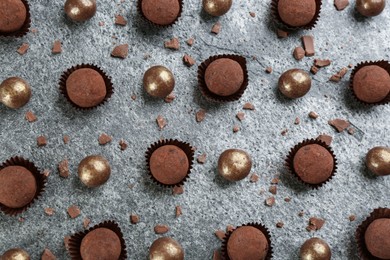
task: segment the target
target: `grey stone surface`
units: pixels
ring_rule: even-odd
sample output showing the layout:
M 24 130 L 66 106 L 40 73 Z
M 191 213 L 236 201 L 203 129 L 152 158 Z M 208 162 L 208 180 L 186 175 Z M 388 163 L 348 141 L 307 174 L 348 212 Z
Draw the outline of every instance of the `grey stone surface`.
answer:
M 86 23 L 76 24 L 67 21 L 63 12 L 63 1 L 33 0 L 31 4 L 32 28 L 39 30 L 21 39 L 0 41 L 0 80 L 16 75 L 25 78 L 32 86 L 33 96 L 28 105 L 16 111 L 0 106 L 0 162 L 16 154 L 31 159 L 41 168 L 51 170 L 45 194 L 29 210 L 21 215 L 26 221 L 20 223 L 17 218 L 0 214 L 0 253 L 11 247 L 22 247 L 32 254 L 32 259 L 38 259 L 45 248 L 49 248 L 59 259 L 69 259 L 63 244 L 64 236 L 83 230 L 82 222 L 84 217 L 92 218 L 91 226 L 108 219 L 116 220 L 122 228 L 130 259 L 147 259 L 149 245 L 161 235 L 154 234 L 153 227 L 157 224 L 168 224 L 172 229 L 166 234 L 178 240 L 185 249 L 186 259 L 211 259 L 213 250 L 220 247 L 221 243 L 214 235 L 215 230 L 254 221 L 264 223 L 271 232 L 275 259 L 297 259 L 300 245 L 308 238 L 318 236 L 328 241 L 332 249 L 333 259 L 357 259 L 354 233 L 356 228 L 375 207 L 390 207 L 390 178 L 369 178 L 362 160 L 369 148 L 378 145 L 390 145 L 390 106 L 366 107 L 354 101 L 348 88 L 349 73 L 337 84 L 328 81 L 331 75 L 344 66 L 366 60 L 389 59 L 390 12 L 388 7 L 379 17 L 365 19 L 355 15 L 353 3 L 342 12 L 335 11 L 332 0 L 324 1 L 320 20 L 314 30 L 298 32 L 285 39 L 277 39 L 269 14 L 269 1 L 235 1 L 230 12 L 221 18 L 211 18 L 201 12 L 201 1 L 184 0 L 184 12 L 178 23 L 171 28 L 163 30 L 152 28 L 137 15 L 136 1 L 98 1 L 98 11 L 95 17 Z M 195 58 L 198 65 L 210 56 L 224 53 L 241 54 L 247 58 L 250 82 L 247 90 L 240 101 L 222 105 L 209 104 L 201 96 L 197 87 L 197 66 L 187 68 L 182 61 L 183 54 L 188 54 Z M 147 176 L 144 155 L 148 146 L 160 138 L 175 138 L 189 142 L 197 148 L 196 155 L 207 153 L 207 162 L 203 165 L 195 163 L 190 179 L 186 184 L 184 194 L 173 196 L 170 191 L 156 186 Z M 335 138 L 332 146 L 339 162 L 336 176 L 320 190 L 307 190 L 288 174 L 283 164 L 289 149 L 303 139 L 315 137 L 321 133 L 329 133 Z M 91 112 L 78 112 L 67 103 L 58 91 L 58 81 L 62 72 L 72 66 L 81 63 L 93 63 L 103 68 L 113 79 L 115 93 L 107 104 Z M 312 90 L 303 98 L 293 101 L 285 100 L 276 90 L 277 79 L 284 70 L 296 67 L 309 70 L 314 58 L 325 58 L 333 60 L 331 66 L 321 69 L 313 78 Z M 258 183 L 250 183 L 248 178 L 237 183 L 227 183 L 217 176 L 216 166 L 219 155 L 223 150 L 234 147 L 247 150 L 253 157 L 253 171 L 261 177 Z M 176 77 L 175 100 L 169 104 L 146 97 L 142 87 L 142 74 L 148 67 L 161 64 L 171 68 Z M 102 154 L 108 158 L 112 167 L 112 176 L 104 186 L 96 189 L 88 189 L 82 186 L 77 177 L 77 166 L 81 159 L 90 154 Z M 301 44 L 300 37 L 306 34 L 314 35 L 317 55 L 298 62 L 293 59 L 292 50 Z M 365 134 L 361 140 L 346 133 L 336 133 L 326 122 L 337 117 L 348 119 Z M 271 179 L 280 174 L 281 179 L 273 208 L 264 206 L 264 200 L 271 195 L 268 191 Z M 114 44 L 128 43 L 130 51 L 127 59 L 121 60 L 109 57 Z M 312 215 L 327 220 L 322 230 L 310 233 L 305 230 L 308 220 Z M 71 176 L 67 179 L 59 178 L 57 164 L 65 158 L 70 160 Z M 179 51 L 165 50 L 162 42 L 178 36 L 182 45 Z M 245 102 L 253 102 L 256 111 L 245 111 L 246 119 L 240 123 L 235 117 Z M 72 204 L 80 206 L 82 213 L 77 219 L 70 219 L 65 210 Z M 96 140 L 103 131 L 113 137 L 112 143 L 101 147 Z M 52 44 L 57 38 L 63 42 L 63 54 L 51 55 Z M 125 27 L 114 26 L 114 14 L 123 14 L 129 22 Z M 161 132 L 154 121 L 159 113 L 167 119 L 168 125 Z M 206 119 L 200 123 L 195 122 L 195 112 L 201 108 L 207 109 Z M 23 117 L 29 109 L 38 116 L 38 122 L 28 123 Z M 223 24 L 220 34 L 212 35 L 209 30 L 218 19 Z M 48 146 L 37 148 L 36 139 L 40 134 L 48 137 Z M 23 57 L 15 51 L 24 42 L 28 42 L 31 47 Z M 139 214 L 141 221 L 136 225 L 130 224 L 129 217 L 131 213 Z M 128 142 L 129 148 L 122 152 L 117 145 L 122 138 Z M 175 219 L 175 205 L 182 206 L 183 215 Z M 47 206 L 55 209 L 54 216 L 46 216 L 44 210 Z M 308 117 L 309 111 L 315 111 L 320 115 L 316 121 Z M 191 37 L 195 38 L 194 47 L 188 47 L 184 41 Z M 62 140 L 64 134 L 70 135 L 71 143 L 64 145 Z M 232 128 L 236 123 L 242 129 L 233 135 Z M 279 220 L 286 224 L 280 230 L 274 226 Z M 269 65 L 275 70 L 269 75 L 263 71 Z M 353 213 L 358 217 L 351 223 L 347 217 Z M 293 125 L 296 117 L 301 117 L 301 125 Z M 286 127 L 289 131 L 285 137 L 280 134 Z M 284 201 L 284 197 L 292 197 L 290 204 Z M 302 210 L 306 213 L 302 218 L 297 215 Z M 129 97 L 133 94 L 137 95 L 135 102 Z M 249 15 L 249 11 L 257 13 L 254 18 Z M 152 56 L 144 61 L 144 54 Z

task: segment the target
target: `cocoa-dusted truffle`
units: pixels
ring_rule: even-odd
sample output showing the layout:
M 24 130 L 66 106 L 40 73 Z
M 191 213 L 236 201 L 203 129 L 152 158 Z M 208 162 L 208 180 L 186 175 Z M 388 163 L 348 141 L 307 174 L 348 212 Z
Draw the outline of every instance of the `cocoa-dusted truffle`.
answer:
M 174 23 L 180 17 L 182 9 L 182 4 L 181 0 L 138 0 L 138 7 L 142 15 L 148 20 L 156 25 L 161 26 L 168 26 Z
M 362 67 L 355 72 L 353 77 L 352 86 L 354 92 L 357 98 L 362 101 L 366 103 L 375 103 L 380 102 L 388 96 L 390 92 L 390 76 L 387 70 L 377 65 L 368 65 Z
M 303 26 L 308 24 L 312 21 L 316 14 L 316 0 L 279 0 L 277 5 L 278 13 L 282 21 L 288 25 L 294 27 L 298 27 Z
M 27 10 L 24 4 L 21 0 L 0 0 L 0 33 L 8 33 L 15 32 L 21 29 L 25 23 L 27 16 Z
M 80 250 L 80 254 L 83 260 L 108 259 L 119 259 L 120 255 L 121 255 L 122 247 L 120 239 L 116 233 L 110 229 L 102 227 L 103 228 L 98 228 L 91 231 L 83 238 L 81 243 Z
M 21 208 L 25 206 L 31 202 L 34 198 L 36 194 L 37 190 L 37 185 L 36 180 L 34 176 L 29 170 L 24 167 L 20 166 L 8 166 L 0 170 L 0 203 L 10 208 Z
M 367 249 L 372 255 L 381 259 L 390 259 L 390 218 L 380 218 L 375 220 L 368 226 L 366 232 L 365 230 L 364 238 Z

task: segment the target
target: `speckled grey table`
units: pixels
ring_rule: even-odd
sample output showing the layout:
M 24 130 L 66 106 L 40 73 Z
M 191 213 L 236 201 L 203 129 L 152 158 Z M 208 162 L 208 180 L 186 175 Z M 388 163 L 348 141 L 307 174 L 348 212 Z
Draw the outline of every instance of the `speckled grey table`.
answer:
M 278 39 L 270 22 L 269 1 L 235 1 L 230 12 L 221 18 L 210 18 L 201 12 L 201 1 L 185 0 L 183 15 L 174 27 L 164 30 L 150 28 L 137 14 L 135 1 L 98 1 L 98 13 L 91 21 L 81 24 L 73 24 L 63 16 L 63 1 L 31 0 L 32 28 L 39 30 L 21 39 L 0 41 L 0 80 L 13 76 L 22 76 L 32 85 L 33 97 L 28 105 L 16 111 L 0 106 L 0 162 L 16 154 L 31 159 L 42 169 L 51 169 L 47 187 L 43 197 L 22 215 L 24 221 L 0 214 L 0 253 L 11 247 L 23 247 L 32 254 L 33 259 L 38 259 L 45 248 L 49 248 L 60 260 L 68 258 L 63 242 L 64 236 L 83 230 L 83 218 L 90 217 L 92 225 L 108 219 L 116 220 L 120 224 L 127 244 L 129 259 L 147 259 L 149 245 L 158 237 L 152 229 L 157 224 L 167 224 L 172 229 L 166 234 L 178 240 L 185 249 L 186 259 L 210 259 L 214 250 L 222 244 L 214 235 L 215 230 L 256 220 L 267 226 L 271 232 L 275 259 L 297 259 L 299 247 L 308 237 L 319 236 L 328 241 L 332 249 L 333 259 L 357 259 L 356 248 L 353 237 L 356 227 L 375 207 L 390 207 L 390 178 L 369 178 L 362 160 L 369 148 L 378 145 L 390 145 L 390 106 L 365 107 L 356 102 L 347 88 L 349 74 L 337 84 L 328 81 L 331 75 L 350 63 L 355 64 L 363 60 L 389 59 L 390 12 L 388 7 L 379 17 L 364 19 L 354 14 L 353 4 L 341 12 L 336 11 L 331 0 L 324 0 L 320 21 L 314 30 L 296 33 L 285 39 Z M 190 54 L 199 63 L 214 54 L 236 53 L 247 57 L 250 82 L 247 90 L 240 101 L 223 105 L 208 104 L 201 96 L 197 87 L 197 66 L 187 68 L 182 61 L 183 54 Z M 172 196 L 170 190 L 160 188 L 150 181 L 146 173 L 144 154 L 148 146 L 160 138 L 176 138 L 190 143 L 197 148 L 196 155 L 207 153 L 207 161 L 203 165 L 196 163 L 182 195 Z M 320 132 L 334 135 L 332 146 L 339 161 L 337 175 L 325 186 L 318 190 L 307 190 L 288 174 L 283 165 L 285 157 L 291 147 L 303 139 L 316 137 Z M 72 108 L 58 92 L 58 80 L 63 70 L 80 63 L 93 63 L 103 68 L 113 79 L 115 93 L 107 104 L 91 112 L 79 112 Z M 331 66 L 322 69 L 314 76 L 312 90 L 303 99 L 288 101 L 275 90 L 278 78 L 283 71 L 295 67 L 309 70 L 315 58 L 325 58 L 333 60 Z M 223 150 L 234 147 L 244 149 L 250 153 L 254 160 L 253 171 L 261 177 L 257 183 L 250 183 L 249 178 L 237 183 L 227 183 L 217 176 L 216 167 L 218 156 Z M 142 90 L 142 76 L 145 69 L 160 63 L 170 68 L 176 76 L 175 100 L 169 104 L 149 98 Z M 81 186 L 75 171 L 81 159 L 90 154 L 103 154 L 112 164 L 112 177 L 103 187 L 91 190 Z M 305 34 L 314 35 L 317 54 L 298 63 L 292 56 L 293 49 L 301 44 L 300 37 Z M 348 119 L 365 134 L 361 140 L 346 133 L 336 133 L 326 122 L 337 117 Z M 271 179 L 280 174 L 276 204 L 272 207 L 264 206 L 264 200 L 271 195 L 268 191 Z M 128 43 L 130 52 L 127 59 L 121 60 L 109 57 L 114 44 Z M 321 230 L 310 233 L 306 231 L 308 219 L 313 216 L 324 218 L 326 222 Z M 59 178 L 56 165 L 65 158 L 69 159 L 71 175 L 68 179 Z M 245 102 L 252 102 L 257 110 L 245 112 L 245 121 L 239 122 L 235 117 Z M 163 43 L 173 37 L 180 38 L 181 48 L 177 51 L 165 49 Z M 69 218 L 66 209 L 73 204 L 80 206 L 82 213 L 76 220 Z M 63 54 L 51 55 L 52 44 L 57 38 L 63 42 Z M 112 136 L 114 141 L 104 146 L 98 144 L 97 137 L 104 132 Z M 128 21 L 128 26 L 122 27 L 113 25 L 115 14 L 123 14 Z M 161 132 L 154 121 L 159 114 L 167 119 L 168 125 Z M 201 108 L 207 109 L 206 119 L 200 123 L 195 122 L 195 112 Z M 29 109 L 38 116 L 38 122 L 28 123 L 23 117 Z M 223 24 L 220 34 L 212 35 L 209 30 L 218 19 Z M 37 148 L 36 139 L 40 134 L 48 137 L 48 146 Z M 26 55 L 20 55 L 15 51 L 25 41 L 31 46 Z M 136 225 L 130 224 L 129 217 L 131 213 L 139 214 L 141 221 Z M 121 152 L 118 143 L 122 138 L 128 142 L 130 148 Z M 175 205 L 182 206 L 183 215 L 175 219 Z M 55 214 L 49 217 L 43 212 L 46 207 L 55 208 Z M 319 114 L 318 120 L 312 120 L 307 115 L 312 110 Z M 196 43 L 190 48 L 184 42 L 192 36 Z M 70 135 L 70 143 L 65 145 L 62 140 L 64 134 Z M 264 69 L 270 65 L 273 69 L 273 74 L 265 74 Z M 237 124 L 242 130 L 234 134 L 231 127 Z M 347 217 L 352 214 L 357 215 L 356 221 L 350 222 Z M 279 229 L 274 225 L 279 221 L 284 221 L 284 227 Z M 301 124 L 293 125 L 296 117 L 301 117 Z M 281 130 L 288 128 L 287 136 L 281 136 Z M 291 203 L 284 202 L 284 197 L 292 197 Z M 306 213 L 302 218 L 297 215 L 302 210 Z M 256 12 L 256 17 L 250 17 L 249 12 Z M 134 94 L 138 97 L 134 102 L 130 97 Z M 144 59 L 146 53 L 150 58 Z

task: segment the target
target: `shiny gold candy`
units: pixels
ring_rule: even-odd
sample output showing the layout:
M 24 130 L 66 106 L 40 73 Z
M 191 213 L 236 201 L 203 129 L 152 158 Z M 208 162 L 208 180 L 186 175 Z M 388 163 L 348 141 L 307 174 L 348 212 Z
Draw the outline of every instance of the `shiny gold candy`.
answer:
M 64 7 L 65 12 L 70 19 L 74 21 L 79 22 L 85 21 L 91 19 L 95 14 L 97 9 L 96 0 L 66 0 Z
M 20 248 L 12 248 L 14 249 L 7 250 L 0 258 L 2 260 L 30 260 L 30 256 L 29 255 L 26 251 Z
M 278 87 L 281 93 L 287 97 L 292 99 L 299 98 L 303 96 L 308 93 L 311 87 L 311 78 L 308 73 L 300 69 L 292 69 L 285 72 L 280 76 L 278 84 Z
M 300 249 L 300 259 L 303 260 L 330 260 L 331 258 L 331 250 L 328 244 L 323 240 L 319 238 L 314 237 L 307 240 L 303 244 Z
M 376 175 L 381 176 L 390 175 L 390 147 L 382 147 L 378 146 L 380 147 L 375 147 L 373 148 L 367 153 L 366 158 L 366 165 L 371 172 Z
M 3 81 L 0 86 L 0 102 L 6 106 L 10 108 L 16 109 L 22 107 L 27 104 L 31 97 L 31 89 L 28 83 L 24 80 L 20 78 L 16 77 L 12 77 Z
M 184 251 L 180 244 L 175 240 L 169 237 L 161 237 L 163 238 L 159 238 L 153 242 L 150 248 L 149 253 L 149 259 L 152 260 L 183 260 L 184 258 Z
M 220 156 L 218 162 L 218 171 L 221 176 L 226 179 L 230 181 L 238 181 L 244 179 L 250 172 L 252 166 L 252 162 L 251 158 L 248 153 L 242 150 L 238 149 L 228 149 L 223 152 Z
M 167 68 L 163 66 L 153 66 L 146 71 L 143 78 L 143 85 L 146 92 L 150 95 L 154 97 L 164 98 L 170 94 L 173 90 L 175 85 L 175 80 L 173 75 L 171 71 Z
M 203 0 L 203 7 L 204 11 L 213 16 L 221 16 L 228 12 L 230 9 L 232 5 L 232 0 Z
M 80 180 L 88 187 L 97 187 L 105 183 L 109 178 L 111 173 L 111 169 L 108 161 L 104 157 L 97 155 L 92 155 L 83 159 L 80 163 L 78 169 L 78 175 Z
M 356 9 L 361 15 L 369 17 L 379 15 L 384 9 L 386 4 L 386 0 L 356 0 L 356 6 L 355 4 Z

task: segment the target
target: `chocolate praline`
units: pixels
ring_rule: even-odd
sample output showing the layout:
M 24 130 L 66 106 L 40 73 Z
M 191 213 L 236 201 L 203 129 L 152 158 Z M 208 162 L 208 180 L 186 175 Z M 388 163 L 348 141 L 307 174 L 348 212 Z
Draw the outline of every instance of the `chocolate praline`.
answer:
M 145 18 L 151 22 L 157 25 L 166 26 L 173 24 L 180 15 L 181 11 L 181 0 L 139 0 L 140 9 Z
M 64 10 L 67 15 L 71 20 L 79 22 L 85 21 L 91 19 L 95 14 L 97 9 L 96 0 L 66 0 L 64 7 Z
M 30 260 L 30 257 L 28 253 L 24 250 L 20 248 L 14 248 L 7 250 L 0 258 L 2 260 Z
M 390 259 L 390 218 L 378 218 L 371 223 L 367 228 L 364 234 L 364 240 L 368 251 L 374 256 L 380 259 Z
M 308 93 L 311 87 L 311 78 L 308 73 L 300 69 L 290 69 L 282 74 L 279 79 L 278 83 L 278 87 L 281 93 L 286 97 L 294 99 L 302 97 Z
M 0 33 L 8 33 L 15 32 L 22 28 L 26 20 L 27 16 L 27 12 L 26 8 L 24 4 L 21 0 L 0 0 Z
M 190 164 L 188 158 L 186 154 L 180 147 L 173 145 L 165 145 L 156 149 L 151 155 L 149 163 L 150 171 L 154 178 L 159 182 L 166 185 L 174 185 L 179 183 L 184 180 L 187 175 Z
M 292 27 L 298 27 L 307 25 L 311 23 L 314 18 L 316 14 L 316 10 L 317 6 L 316 0 L 279 0 L 277 6 L 277 10 L 281 20 L 286 24 Z
M 357 10 L 361 15 L 369 17 L 379 15 L 384 9 L 386 4 L 386 0 L 356 0 L 356 2 L 355 6 Z
M 160 66 L 154 66 L 148 69 L 145 73 L 143 79 L 143 85 L 146 92 L 150 95 L 154 97 L 164 98 L 170 94 L 173 90 L 175 85 L 175 79 L 173 74 L 168 68 L 158 65 Z
M 80 247 L 80 254 L 83 260 L 109 259 L 119 259 L 120 255 L 121 255 L 122 247 L 120 239 L 117 234 L 113 231 L 107 228 L 98 228 L 91 231 L 82 239 Z
M 234 230 L 228 239 L 227 244 L 227 254 L 231 260 L 252 259 L 257 259 L 262 260 L 266 258 L 268 253 L 269 246 L 268 241 L 266 237 L 262 231 L 254 227 L 250 226 L 243 226 Z
M 221 176 L 226 179 L 230 181 L 238 181 L 244 179 L 250 172 L 252 165 L 252 160 L 250 156 L 246 151 L 239 149 L 228 149 L 223 152 L 220 156 L 218 162 L 218 171 Z
M 36 180 L 34 176 L 29 170 L 24 167 L 20 166 L 8 166 L 0 170 L 0 203 L 10 208 L 14 209 L 23 207 L 30 203 L 34 198 L 36 194 L 37 190 L 37 185 Z
M 376 103 L 381 101 L 385 99 L 390 92 L 390 76 L 388 72 L 383 68 L 379 66 L 375 65 L 368 65 L 362 67 L 355 72 L 352 83 L 354 93 L 358 99 L 364 102 L 369 103 Z
M 206 85 L 209 91 L 217 95 L 226 97 L 234 94 L 239 91 L 244 81 L 244 72 L 240 64 L 236 61 L 232 59 L 228 58 L 221 58 L 217 59 L 210 63 L 206 69 L 204 77 Z
M 300 251 L 300 259 L 303 260 L 330 260 L 331 258 L 331 250 L 327 242 L 319 238 L 315 237 L 314 237 L 305 241 L 303 245 L 301 246 Z
M 149 259 L 152 260 L 184 260 L 184 251 L 180 244 L 175 240 L 169 237 L 161 237 L 154 241 L 151 246 L 149 250 Z
M 98 105 L 103 102 L 105 98 L 107 93 L 107 89 L 104 78 L 99 72 L 91 68 L 79 68 L 71 73 L 68 77 L 66 81 L 66 91 L 69 98 L 73 103 L 79 107 L 84 108 L 89 108 L 94 107 Z
M 330 178 L 333 173 L 334 165 L 334 159 L 331 153 L 327 149 L 322 146 L 318 144 L 307 144 L 300 148 L 295 154 L 293 160 L 293 167 L 296 173 L 301 180 L 306 183 L 313 184 L 319 184 L 324 182 Z
M 221 16 L 227 13 L 230 9 L 232 5 L 233 0 L 203 0 L 202 3 L 204 11 L 213 16 Z
M 390 147 L 383 147 L 380 146 L 372 148 L 367 154 L 366 157 L 366 164 L 369 170 L 374 174 L 380 176 L 390 175 Z
M 24 80 L 18 77 L 10 77 L 3 81 L 0 85 L 0 102 L 6 106 L 10 108 L 17 109 L 22 107 L 28 103 L 31 97 L 31 88 L 28 83 Z
M 86 156 L 79 164 L 78 169 L 78 176 L 81 181 L 88 187 L 97 187 L 105 183 L 109 178 L 111 173 L 111 169 L 108 161 L 104 157 L 97 155 Z

